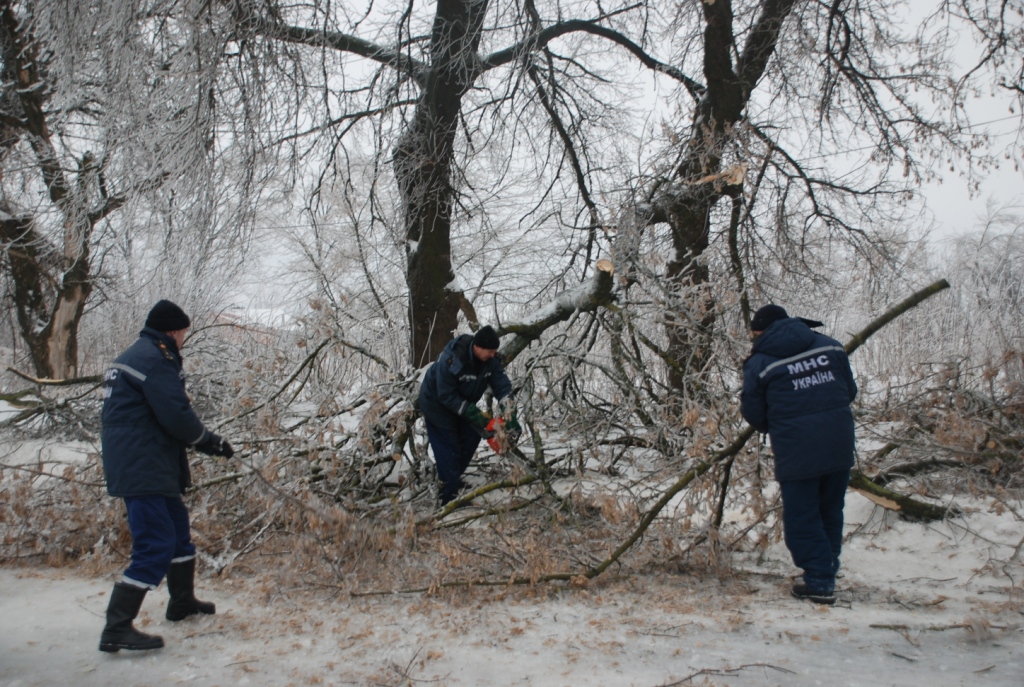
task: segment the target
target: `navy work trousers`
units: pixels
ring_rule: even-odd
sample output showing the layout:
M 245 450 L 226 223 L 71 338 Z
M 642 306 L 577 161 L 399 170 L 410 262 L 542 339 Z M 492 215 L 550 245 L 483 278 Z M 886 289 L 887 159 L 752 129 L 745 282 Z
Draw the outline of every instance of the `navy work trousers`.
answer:
M 150 588 L 157 587 L 168 571 L 172 562 L 187 560 L 195 556 L 195 547 L 191 540 L 189 515 L 181 497 L 152 496 L 124 497 L 133 545 L 130 565 L 123 574 L 127 582 Z
M 461 477 L 468 467 L 482 438 L 475 428 L 466 420 L 458 417 L 455 431 L 442 428 L 426 420 L 428 436 L 441 485 L 440 499 L 442 506 L 453 499 L 463 485 Z
M 808 587 L 814 592 L 829 593 L 834 591 L 836 574 L 839 568 L 843 529 L 843 510 L 851 471 L 847 469 L 807 479 L 780 481 L 783 509 L 784 538 L 795 565 L 804 570 L 803 578 Z

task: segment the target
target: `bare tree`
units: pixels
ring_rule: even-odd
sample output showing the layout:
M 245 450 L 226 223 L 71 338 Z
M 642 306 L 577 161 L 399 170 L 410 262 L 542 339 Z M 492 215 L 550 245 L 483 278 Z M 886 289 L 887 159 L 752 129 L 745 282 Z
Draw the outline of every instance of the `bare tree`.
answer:
M 910 218 L 902 208 L 922 179 L 933 177 L 937 160 L 962 155 L 969 163 L 976 138 L 951 117 L 958 104 L 948 53 L 951 37 L 947 31 L 917 32 L 893 22 L 902 5 L 884 0 L 854 0 L 828 3 L 787 0 L 701 2 L 699 19 L 689 7 L 679 12 L 677 42 L 686 49 L 699 51 L 702 80 L 688 109 L 689 126 L 676 131 L 662 170 L 645 183 L 646 194 L 626 215 L 624 228 L 634 231 L 668 225 L 673 253 L 664 273 L 668 286 L 665 357 L 678 363 L 671 370 L 673 388 L 682 389 L 687 375 L 701 375 L 710 361 L 712 329 L 718 313 L 712 281 L 726 279 L 743 295 L 744 319 L 749 317 L 749 297 L 771 297 L 771 264 L 783 272 L 803 272 L 805 280 L 828 280 L 828 267 L 845 250 L 876 260 L 886 258 L 885 242 L 902 240 L 894 230 Z
M 303 110 L 295 122 L 311 116 L 316 123 L 278 138 L 290 142 L 329 131 L 332 139 L 323 157 L 334 163 L 348 154 L 339 141 L 362 120 L 373 120 L 372 127 L 390 161 L 403 206 L 403 229 L 398 241 L 405 247 L 412 359 L 417 365 L 436 357 L 457 327 L 460 310 L 472 321 L 473 313 L 453 266 L 452 221 L 477 209 L 466 206 L 466 195 L 476 192 L 491 199 L 509 185 L 502 179 L 520 147 L 550 171 L 540 182 L 552 185 L 524 205 L 535 208 L 545 202 L 563 169 L 573 170 L 572 204 L 585 208 L 582 222 L 570 211 L 567 226 L 583 235 L 586 256 L 578 262 L 581 277 L 599 252 L 595 242 L 601 222 L 580 133 L 587 115 L 575 98 L 602 80 L 598 73 L 613 63 L 595 55 L 598 65 L 588 68 L 572 54 L 579 46 L 571 41 L 567 56 L 547 51 L 548 44 L 573 36 L 587 36 L 619 45 L 649 68 L 685 80 L 679 72 L 654 60 L 623 33 L 630 20 L 642 26 L 643 6 L 623 5 L 611 8 L 585 3 L 540 8 L 532 2 L 498 8 L 479 0 L 440 1 L 432 18 L 402 6 L 369 9 L 359 17 L 335 4 L 317 3 L 302 9 L 275 3 L 233 3 L 240 43 L 256 61 L 280 63 L 293 74 L 300 88 L 318 88 L 324 95 L 317 110 Z M 472 157 L 501 141 L 501 153 L 489 153 L 499 167 L 486 180 L 470 176 Z M 575 71 L 581 83 L 569 85 L 566 76 Z M 496 218 L 495 210 L 482 207 L 479 213 Z M 287 100 L 277 91 L 276 98 L 287 108 Z M 280 46 L 305 46 L 290 52 Z M 538 130 L 536 121 L 549 122 Z
M 97 288 L 120 305 L 147 293 L 146 283 L 168 281 L 159 275 L 180 256 L 190 256 L 195 271 L 210 269 L 211 248 L 224 242 L 225 235 L 245 239 L 247 199 L 261 183 L 259 166 L 239 161 L 251 155 L 244 142 L 215 130 L 218 60 L 224 54 L 223 41 L 212 27 L 209 4 L 190 0 L 125 0 L 95 3 L 4 2 L 0 11 L 3 81 L 0 97 L 0 163 L 3 171 L 0 204 L 5 286 L 36 375 L 46 378 L 75 377 L 79 366 L 79 331 L 83 315 Z M 190 289 L 201 290 L 194 276 L 184 279 Z M 245 243 L 237 243 L 236 263 Z
M 1018 131 L 1013 143 L 1019 164 L 1024 121 L 1019 118 L 1024 115 L 1024 7 L 1020 2 L 993 0 L 947 0 L 940 5 L 943 11 L 964 21 L 973 29 L 973 38 L 979 42 L 981 50 L 976 62 L 967 71 L 957 84 L 959 90 L 969 93 L 975 89 L 983 95 L 1009 95 L 1016 104 L 1016 112 L 1018 116 Z M 995 76 L 994 80 L 986 77 Z
M 77 369 L 77 329 L 92 288 L 90 254 L 92 233 L 96 225 L 125 203 L 125 194 L 108 189 L 105 153 L 67 150 L 59 139 L 65 132 L 63 116 L 87 112 L 93 104 L 86 98 L 62 112 L 54 107 L 46 50 L 37 44 L 29 16 L 19 16 L 10 2 L 0 7 L 0 42 L 2 46 L 3 110 L 0 150 L 5 170 L 3 194 L 0 198 L 0 236 L 5 250 L 19 327 L 31 354 L 36 374 L 50 379 L 74 376 Z M 38 205 L 31 191 L 42 186 L 49 204 Z M 32 180 L 23 165 L 39 176 Z

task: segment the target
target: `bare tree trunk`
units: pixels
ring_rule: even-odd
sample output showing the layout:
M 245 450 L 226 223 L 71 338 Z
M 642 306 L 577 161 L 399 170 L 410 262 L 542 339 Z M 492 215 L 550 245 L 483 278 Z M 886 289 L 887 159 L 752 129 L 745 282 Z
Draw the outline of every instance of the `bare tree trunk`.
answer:
M 703 257 L 710 243 L 711 212 L 723 196 L 737 197 L 742 191 L 744 165 L 738 165 L 723 171 L 722 161 L 736 125 L 740 122 L 751 93 L 763 74 L 768 59 L 775 50 L 780 28 L 795 4 L 795 0 L 767 0 L 762 3 L 761 12 L 742 52 L 734 64 L 736 54 L 731 0 L 701 3 L 705 21 L 704 40 L 704 74 L 707 84 L 699 93 L 699 100 L 674 179 L 654 201 L 649 223 L 669 223 L 675 255 L 666 268 L 666 276 L 681 308 L 666 313 L 667 351 L 677 364 L 669 366 L 669 382 L 676 391 L 684 391 L 686 376 L 700 380 L 708 358 L 715 319 L 714 306 L 709 290 L 710 273 Z
M 37 324 L 47 322 L 47 312 L 44 298 L 46 278 L 43 268 L 45 252 L 39 250 L 45 243 L 31 228 L 31 219 L 17 218 L 0 222 L 0 239 L 6 247 L 7 257 L 10 267 L 10 277 L 13 284 L 13 294 L 18 325 L 24 340 L 27 344 L 35 372 L 40 377 L 53 379 L 53 371 L 51 367 L 43 329 Z
M 61 217 L 63 228 L 61 246 L 54 245 L 36 224 L 45 209 L 28 216 L 9 207 L 7 198 L 0 198 L 0 210 L 9 218 L 0 223 L 0 237 L 7 248 L 19 328 L 29 348 L 36 375 L 41 378 L 58 379 L 78 377 L 78 329 L 86 302 L 93 288 L 90 261 L 90 242 L 94 225 L 124 203 L 122 196 L 106 196 L 100 163 L 87 151 L 78 162 L 77 184 L 71 185 L 58 157 L 47 118 L 48 86 L 44 80 L 45 68 L 31 34 L 6 1 L 0 5 L 0 51 L 3 62 L 3 116 L 0 120 L 0 155 L 7 157 L 23 142 L 27 142 L 35 156 L 35 164 L 51 203 Z M 101 189 L 102 197 L 94 212 L 88 211 L 87 188 L 94 185 Z
M 476 0 L 439 0 L 431 36 L 431 61 L 411 124 L 400 140 L 393 158 L 397 177 L 403 197 L 407 245 L 407 282 L 409 287 L 412 361 L 416 368 L 436 358 L 450 340 L 457 325 L 462 293 L 456 286 L 452 264 L 450 235 L 452 214 L 456 193 L 451 181 L 455 143 L 462 100 L 479 72 L 475 59 L 488 2 Z

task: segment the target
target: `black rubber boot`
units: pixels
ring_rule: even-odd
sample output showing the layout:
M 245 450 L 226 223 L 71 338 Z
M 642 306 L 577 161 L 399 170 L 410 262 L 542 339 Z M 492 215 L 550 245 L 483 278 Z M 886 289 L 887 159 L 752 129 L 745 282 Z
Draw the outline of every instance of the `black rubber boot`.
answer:
M 192 615 L 201 614 L 211 615 L 215 613 L 215 607 L 213 603 L 197 600 L 194 595 L 195 558 L 171 564 L 166 578 L 170 599 L 166 612 L 166 619 L 173 621 L 179 621 Z
M 160 636 L 148 635 L 135 629 L 132 624 L 138 613 L 148 590 L 127 583 L 116 583 L 110 598 L 106 614 L 106 625 L 101 636 L 99 651 L 116 652 L 121 649 L 132 650 L 150 650 L 164 647 L 164 641 Z

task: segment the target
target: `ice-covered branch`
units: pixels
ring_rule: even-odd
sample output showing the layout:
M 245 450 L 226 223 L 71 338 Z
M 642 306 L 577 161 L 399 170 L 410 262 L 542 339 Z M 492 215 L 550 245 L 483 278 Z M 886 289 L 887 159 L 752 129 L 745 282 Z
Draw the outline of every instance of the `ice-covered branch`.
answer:
M 612 293 L 614 266 L 609 260 L 599 260 L 594 275 L 574 289 L 561 293 L 552 302 L 531 314 L 521 322 L 503 325 L 500 334 L 516 334 L 515 338 L 502 347 L 501 352 L 506 362 L 510 362 L 532 342 L 540 337 L 549 327 L 569 319 L 574 313 L 594 311 L 599 307 L 609 305 L 615 300 Z

